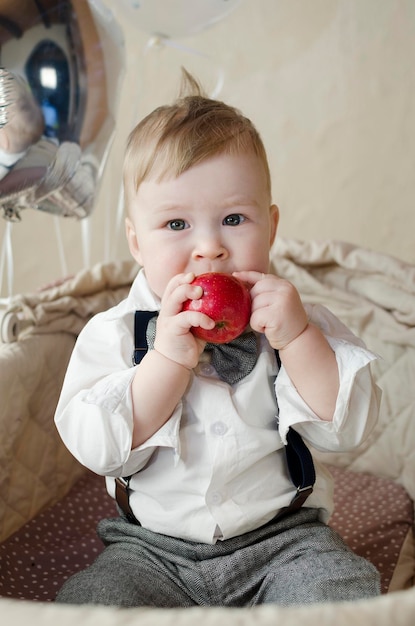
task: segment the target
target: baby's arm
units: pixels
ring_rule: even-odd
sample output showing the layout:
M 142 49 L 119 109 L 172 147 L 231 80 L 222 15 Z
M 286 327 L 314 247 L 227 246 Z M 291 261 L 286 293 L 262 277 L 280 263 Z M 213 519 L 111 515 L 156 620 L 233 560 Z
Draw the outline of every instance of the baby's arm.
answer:
M 279 350 L 281 361 L 293 384 L 302 398 L 320 419 L 329 421 L 333 418 L 339 387 L 339 374 L 335 355 L 325 337 L 317 327 L 309 323 L 298 292 L 292 284 L 274 275 L 264 275 L 258 272 L 235 272 L 238 278 L 252 285 L 251 291 L 252 305 L 251 327 L 256 331 L 264 333 L 272 347 Z
M 184 393 L 189 382 L 191 371 L 197 364 L 206 342 L 196 339 L 190 331 L 191 326 L 201 326 L 210 330 L 215 323 L 208 317 L 198 312 L 182 311 L 182 304 L 188 299 L 199 299 L 202 294 L 202 288 L 190 284 L 194 277 L 193 274 L 180 274 L 172 279 L 167 286 L 162 299 L 161 308 L 158 318 L 154 350 L 147 352 L 136 370 L 132 385 L 133 417 L 134 422 L 132 448 L 136 448 L 156 432 L 170 417 Z

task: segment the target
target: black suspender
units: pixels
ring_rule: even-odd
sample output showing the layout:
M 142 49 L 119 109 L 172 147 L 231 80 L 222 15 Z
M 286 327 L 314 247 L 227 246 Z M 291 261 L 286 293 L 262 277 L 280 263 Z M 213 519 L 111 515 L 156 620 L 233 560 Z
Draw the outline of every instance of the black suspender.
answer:
M 286 456 L 288 468 L 292 482 L 296 488 L 296 492 L 290 504 L 279 511 L 277 518 L 300 509 L 308 497 L 312 493 L 316 477 L 312 455 L 299 434 L 294 429 L 290 428 L 287 434 Z M 148 349 L 146 334 L 147 326 L 150 319 L 155 316 L 158 312 L 136 311 L 134 323 L 134 341 L 133 364 L 138 365 Z M 124 478 L 116 478 L 116 499 L 120 508 L 131 522 L 138 523 L 130 507 L 129 500 L 131 476 Z M 281 365 L 278 351 L 275 351 L 278 365 Z
M 134 348 L 132 360 L 133 365 L 138 365 L 146 353 L 148 349 L 146 334 L 148 324 L 151 318 L 158 314 L 154 311 L 136 311 L 134 321 Z

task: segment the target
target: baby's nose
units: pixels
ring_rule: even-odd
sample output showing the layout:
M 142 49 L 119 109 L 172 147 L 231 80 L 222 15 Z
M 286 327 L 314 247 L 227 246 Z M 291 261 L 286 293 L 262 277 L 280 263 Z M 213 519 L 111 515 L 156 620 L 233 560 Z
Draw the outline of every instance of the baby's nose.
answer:
M 195 247 L 192 255 L 194 259 L 202 259 L 207 258 L 211 260 L 216 259 L 224 259 L 228 257 L 228 253 L 227 249 L 219 239 L 215 238 L 202 238 Z

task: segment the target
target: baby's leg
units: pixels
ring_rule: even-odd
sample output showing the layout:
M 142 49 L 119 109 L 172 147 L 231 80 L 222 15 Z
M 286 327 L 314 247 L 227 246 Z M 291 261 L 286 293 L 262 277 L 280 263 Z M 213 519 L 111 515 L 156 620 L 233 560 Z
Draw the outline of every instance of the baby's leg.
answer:
M 70 604 L 89 604 L 126 607 L 134 607 L 143 606 L 167 608 L 195 606 L 193 602 L 179 581 L 174 580 L 174 573 L 155 559 L 153 554 L 136 543 L 132 544 L 126 535 L 125 540 L 120 536 L 118 541 L 107 546 L 90 567 L 74 575 L 66 581 L 56 597 L 56 602 Z
M 380 592 L 380 575 L 372 564 L 353 553 L 333 530 L 319 522 L 291 529 L 285 539 L 286 543 L 284 547 L 270 564 L 269 570 L 256 596 L 254 604 L 273 603 L 288 605 L 357 600 L 377 596 Z

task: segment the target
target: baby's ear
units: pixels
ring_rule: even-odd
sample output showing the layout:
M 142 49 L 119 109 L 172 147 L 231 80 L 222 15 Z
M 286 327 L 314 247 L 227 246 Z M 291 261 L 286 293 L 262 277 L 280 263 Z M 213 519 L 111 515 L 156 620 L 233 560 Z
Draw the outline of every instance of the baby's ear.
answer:
M 139 265 L 142 265 L 142 260 L 138 242 L 136 232 L 133 224 L 130 218 L 126 217 L 125 221 L 126 235 L 129 248 L 132 257 L 136 260 Z
M 271 247 L 275 239 L 278 227 L 279 219 L 279 210 L 277 206 L 278 205 L 273 204 L 270 208 L 270 245 Z

